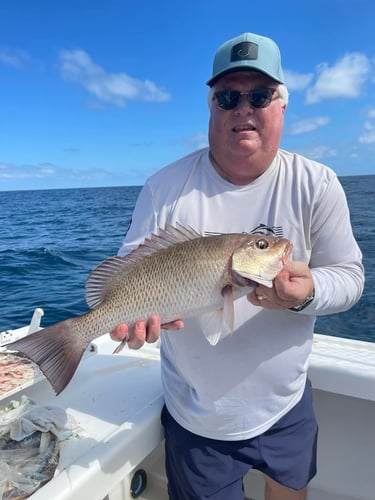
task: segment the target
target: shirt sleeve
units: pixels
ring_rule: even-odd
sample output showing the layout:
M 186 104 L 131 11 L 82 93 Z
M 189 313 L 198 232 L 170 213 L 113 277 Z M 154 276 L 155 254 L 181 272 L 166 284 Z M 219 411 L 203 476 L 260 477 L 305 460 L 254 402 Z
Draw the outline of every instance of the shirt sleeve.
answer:
M 311 237 L 312 250 L 310 264 L 315 286 L 315 297 L 311 304 L 304 310 L 308 314 L 325 315 L 344 311 L 350 309 L 359 299 L 364 289 L 364 269 L 362 263 L 362 254 L 353 234 L 348 206 L 344 190 L 335 175 L 316 201 L 315 209 L 313 213 Z

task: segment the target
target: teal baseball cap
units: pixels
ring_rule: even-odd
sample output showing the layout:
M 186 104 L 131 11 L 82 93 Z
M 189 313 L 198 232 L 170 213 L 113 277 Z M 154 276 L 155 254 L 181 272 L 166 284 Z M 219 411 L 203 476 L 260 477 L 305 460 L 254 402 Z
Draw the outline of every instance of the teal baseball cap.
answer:
M 280 83 L 284 83 L 284 76 L 281 64 L 281 58 L 280 51 L 276 43 L 270 38 L 250 33 L 244 33 L 237 37 L 229 40 L 219 47 L 214 58 L 212 76 L 207 82 L 208 86 L 212 87 L 218 79 L 230 72 L 249 70 L 258 71 L 263 73 Z

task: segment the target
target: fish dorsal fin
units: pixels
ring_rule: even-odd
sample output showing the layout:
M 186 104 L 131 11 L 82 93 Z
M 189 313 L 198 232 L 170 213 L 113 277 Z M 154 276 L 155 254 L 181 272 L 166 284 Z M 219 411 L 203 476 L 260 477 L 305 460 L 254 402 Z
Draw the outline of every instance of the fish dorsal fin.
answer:
M 201 235 L 191 227 L 185 227 L 178 223 L 174 226 L 168 224 L 165 229 L 158 228 L 157 233 L 152 234 L 150 238 L 146 238 L 143 243 L 129 254 L 125 258 L 144 257 L 160 250 L 182 242 L 195 239 L 201 237 Z
M 178 223 L 174 226 L 168 224 L 165 229 L 159 229 L 157 233 L 153 234 L 134 250 L 124 257 L 112 257 L 99 264 L 90 274 L 86 283 L 86 301 L 90 308 L 98 307 L 102 303 L 105 298 L 114 275 L 124 270 L 125 267 L 161 250 L 182 242 L 195 239 L 202 236 L 191 227 L 185 227 Z
M 101 304 L 106 296 L 112 279 L 114 275 L 122 270 L 125 263 L 125 258 L 115 256 L 106 260 L 97 266 L 90 274 L 86 283 L 86 301 L 90 308 L 96 308 Z

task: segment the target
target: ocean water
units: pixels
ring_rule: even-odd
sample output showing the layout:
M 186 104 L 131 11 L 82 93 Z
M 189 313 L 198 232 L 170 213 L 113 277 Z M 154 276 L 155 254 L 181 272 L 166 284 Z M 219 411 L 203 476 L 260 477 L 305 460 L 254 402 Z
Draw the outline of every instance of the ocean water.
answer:
M 140 187 L 113 187 L 107 188 L 72 189 L 34 191 L 0 192 L 0 331 L 23 326 L 29 323 L 35 308 L 40 307 L 44 309 L 42 327 L 87 311 L 85 299 L 85 282 L 90 271 L 103 260 L 117 252 L 130 221 Z M 361 300 L 351 311 L 319 318 L 314 331 L 320 333 L 375 342 L 375 236 L 374 213 L 375 175 L 344 177 L 340 179 L 345 189 L 350 207 L 354 232 L 364 255 L 364 262 L 366 269 L 366 287 Z

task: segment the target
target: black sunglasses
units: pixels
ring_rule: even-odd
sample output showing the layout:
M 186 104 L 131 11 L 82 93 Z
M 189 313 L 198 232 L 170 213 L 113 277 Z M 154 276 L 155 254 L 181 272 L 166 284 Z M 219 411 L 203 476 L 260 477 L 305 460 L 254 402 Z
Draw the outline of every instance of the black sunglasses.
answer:
M 247 92 L 242 92 L 230 89 L 226 90 L 218 91 L 213 94 L 216 99 L 219 107 L 224 110 L 231 110 L 235 108 L 239 103 L 242 95 L 247 95 L 249 105 L 255 108 L 264 108 L 270 105 L 272 101 L 273 95 L 277 89 L 273 88 L 257 88 Z

